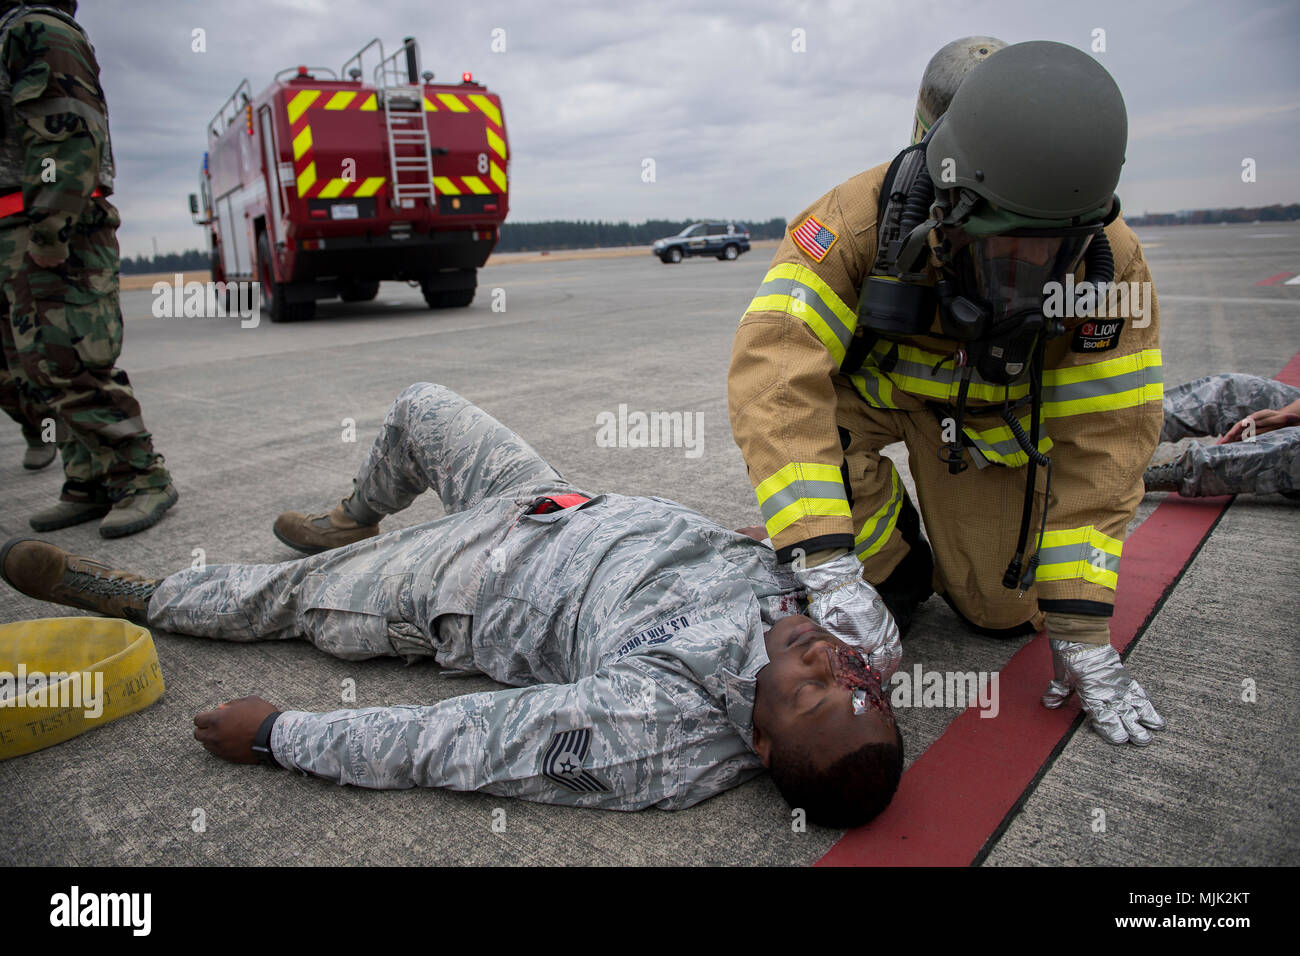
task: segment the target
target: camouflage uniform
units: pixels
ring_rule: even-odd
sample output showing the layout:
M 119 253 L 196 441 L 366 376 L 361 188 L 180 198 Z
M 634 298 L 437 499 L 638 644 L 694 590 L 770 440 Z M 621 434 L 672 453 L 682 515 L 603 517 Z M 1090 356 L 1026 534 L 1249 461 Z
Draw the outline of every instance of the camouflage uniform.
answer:
M 0 324 L 4 360 L 0 375 L 0 398 L 6 398 L 6 410 L 25 404 L 42 415 L 51 410 L 60 421 L 66 498 L 92 497 L 100 488 L 114 501 L 141 490 L 166 487 L 171 480 L 144 427 L 139 406 L 125 372 L 114 367 L 121 350 L 123 329 L 118 297 L 118 212 L 103 196 L 112 193 L 113 171 L 107 114 L 94 53 L 85 35 L 70 17 L 50 7 L 18 8 L 2 16 L 0 61 L 0 197 L 21 191 L 22 209 L 0 219 L 0 289 L 10 305 L 9 321 Z M 66 260 L 55 268 L 40 268 L 24 255 L 30 250 L 50 258 L 66 254 Z
M 379 514 L 401 510 L 428 487 L 438 493 L 448 514 L 441 519 L 284 564 L 194 568 L 166 577 L 148 604 L 151 627 L 235 641 L 302 636 L 334 656 L 355 660 L 376 656 L 431 657 L 444 667 L 483 673 L 516 689 L 466 695 L 428 706 L 377 707 L 321 714 L 287 711 L 275 724 L 271 745 L 279 763 L 344 783 L 377 788 L 436 786 L 580 806 L 624 809 L 687 807 L 747 779 L 762 769 L 751 742 L 755 675 L 768 661 L 763 634 L 777 619 L 800 610 L 796 584 L 769 548 L 666 499 L 605 495 L 550 514 L 528 514 L 538 496 L 578 491 L 522 440 L 465 399 L 440 386 L 418 383 L 396 400 L 356 479 L 356 498 Z
M 1181 479 L 1179 493 L 1186 497 L 1279 492 L 1286 494 L 1300 491 L 1300 426 L 1291 426 L 1257 434 L 1252 440 L 1219 445 L 1188 441 L 1175 460 Z M 1221 436 L 1254 411 L 1280 408 L 1300 398 L 1300 390 L 1274 380 L 1230 373 L 1208 376 L 1170 389 L 1164 396 L 1164 422 L 1160 436 L 1161 442 L 1175 442 L 1191 436 Z

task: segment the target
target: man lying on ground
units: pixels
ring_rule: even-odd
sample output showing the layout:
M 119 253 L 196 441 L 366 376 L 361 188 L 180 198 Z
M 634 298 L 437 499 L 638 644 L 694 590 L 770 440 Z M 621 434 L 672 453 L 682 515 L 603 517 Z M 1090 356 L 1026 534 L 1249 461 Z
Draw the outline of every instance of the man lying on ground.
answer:
M 1292 498 L 1300 496 L 1300 389 L 1272 380 L 1244 374 L 1226 373 L 1205 377 L 1170 389 L 1164 396 L 1164 419 L 1159 446 L 1144 476 L 1146 491 L 1176 491 L 1186 497 L 1277 492 Z M 1196 441 L 1194 436 L 1220 436 L 1214 444 Z
M 882 687 L 899 663 L 898 630 L 881 601 L 857 630 L 871 639 L 853 648 L 802 615 L 798 584 L 769 547 L 663 498 L 581 494 L 516 434 L 441 385 L 416 384 L 398 396 L 347 497 L 327 515 L 283 514 L 274 525 L 278 538 L 312 556 L 279 564 L 206 566 L 155 580 L 116 570 L 36 540 L 16 539 L 0 550 L 0 576 L 28 596 L 121 617 L 167 631 L 233 641 L 301 638 L 348 661 L 380 656 L 431 658 L 444 668 L 480 672 L 514 689 L 464 695 L 429 706 L 374 707 L 320 714 L 278 709 L 260 698 L 243 698 L 195 716 L 195 737 L 213 754 L 238 763 L 267 762 L 368 788 L 445 787 L 568 805 L 626 810 L 686 808 L 769 769 L 785 799 L 814 822 L 846 828 L 867 822 L 889 804 L 902 771 L 902 741 Z M 432 487 L 448 516 L 382 535 L 377 524 Z

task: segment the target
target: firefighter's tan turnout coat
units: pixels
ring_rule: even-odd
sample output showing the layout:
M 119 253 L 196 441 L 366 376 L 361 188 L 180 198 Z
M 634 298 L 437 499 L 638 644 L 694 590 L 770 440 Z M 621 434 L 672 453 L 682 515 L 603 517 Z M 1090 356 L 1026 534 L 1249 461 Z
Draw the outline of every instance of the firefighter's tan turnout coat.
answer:
M 925 526 L 935 557 L 935 586 L 976 626 L 1002 629 L 1030 621 L 1041 627 L 1045 614 L 1111 615 L 1124 538 L 1143 493 L 1143 475 L 1159 438 L 1162 391 L 1158 307 L 1140 245 L 1121 217 L 1105 229 L 1115 258 L 1115 283 L 1137 283 L 1141 298 L 1127 302 L 1127 317 L 1107 336 L 1115 319 L 1065 317 L 1067 332 L 1047 343 L 1040 448 L 1052 461 L 1051 502 L 1034 585 L 1022 594 L 1001 585 L 1017 543 L 1028 458 L 999 416 L 1008 388 L 973 376 L 962 431 L 967 470 L 953 476 L 938 456 L 953 429 L 960 378 L 956 343 L 937 334 L 899 340 L 875 339 L 859 372 L 840 372 L 858 328 L 857 297 L 875 256 L 878 194 L 889 164 L 881 164 L 837 186 L 795 218 L 738 328 L 729 371 L 729 407 L 734 436 L 745 459 L 769 535 L 783 560 L 832 548 L 854 548 L 869 583 L 881 584 L 909 550 L 896 526 L 906 491 L 883 447 L 904 440 Z M 1046 471 L 1037 469 L 1035 508 L 1026 558 L 1036 550 Z M 1026 374 L 1009 387 L 1012 402 L 1030 394 Z M 1028 402 L 1016 409 L 1023 429 L 1030 431 Z M 794 234 L 810 220 L 802 245 Z

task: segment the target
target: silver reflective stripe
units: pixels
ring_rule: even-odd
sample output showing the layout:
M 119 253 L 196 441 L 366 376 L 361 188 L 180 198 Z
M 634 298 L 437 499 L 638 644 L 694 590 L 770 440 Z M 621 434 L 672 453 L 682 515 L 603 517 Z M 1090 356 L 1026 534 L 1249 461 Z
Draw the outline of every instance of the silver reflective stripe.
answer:
M 779 512 L 803 498 L 823 498 L 847 500 L 842 484 L 837 482 L 810 480 L 796 481 L 774 493 L 761 503 L 760 508 L 765 521 L 771 520 Z
M 1118 574 L 1121 559 L 1119 555 L 1113 555 L 1085 541 L 1081 543 L 1044 548 L 1038 552 L 1039 558 L 1039 566 L 1074 563 L 1080 561 L 1092 565 L 1097 554 L 1103 555 L 1104 560 L 1094 566 Z
M 1140 388 L 1147 384 L 1153 384 L 1162 380 L 1161 368 L 1140 369 L 1109 377 L 1079 381 L 1062 385 L 1048 385 L 1044 387 L 1044 403 L 1062 402 L 1096 398 Z
M 763 282 L 756 291 L 755 298 L 773 295 L 789 296 L 798 300 L 821 318 L 846 351 L 850 345 L 853 333 L 810 286 L 790 278 L 780 277 Z M 798 318 L 798 313 L 788 312 Z
M 869 536 L 855 545 L 855 552 L 860 558 L 866 556 L 866 552 L 873 550 L 878 542 L 882 541 L 887 531 L 894 526 L 895 517 L 900 507 L 902 499 L 902 492 L 895 473 L 894 493 L 883 512 L 868 521 L 864 526 L 874 520 L 875 526 Z

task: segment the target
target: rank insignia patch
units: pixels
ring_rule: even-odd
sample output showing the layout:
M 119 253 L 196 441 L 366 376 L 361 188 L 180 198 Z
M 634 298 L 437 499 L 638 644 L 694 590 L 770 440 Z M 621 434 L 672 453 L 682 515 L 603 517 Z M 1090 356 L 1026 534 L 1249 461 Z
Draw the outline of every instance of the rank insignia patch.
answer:
M 839 237 L 814 217 L 810 216 L 796 229 L 792 231 L 791 235 L 795 242 L 811 257 L 819 263 L 823 260 Z
M 542 768 L 543 775 L 568 789 L 579 792 L 609 792 L 609 788 L 581 767 L 590 746 L 591 730 L 585 729 L 560 732 L 553 735 L 543 755 Z

